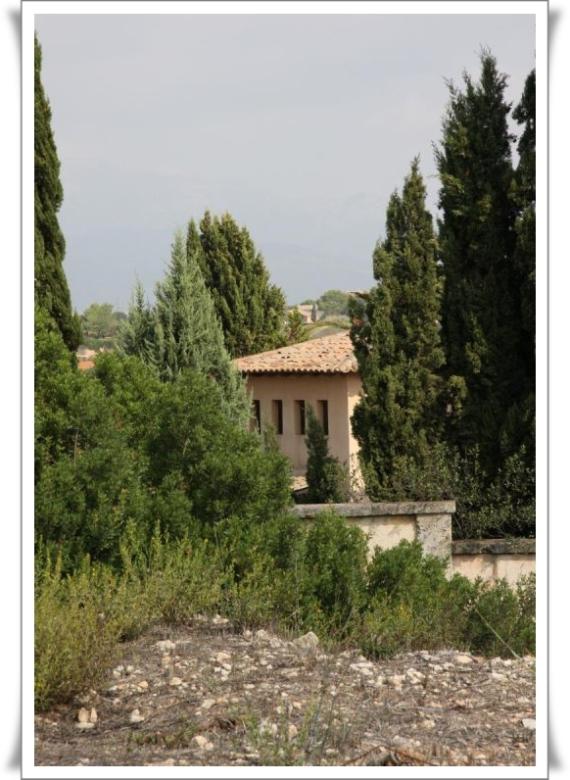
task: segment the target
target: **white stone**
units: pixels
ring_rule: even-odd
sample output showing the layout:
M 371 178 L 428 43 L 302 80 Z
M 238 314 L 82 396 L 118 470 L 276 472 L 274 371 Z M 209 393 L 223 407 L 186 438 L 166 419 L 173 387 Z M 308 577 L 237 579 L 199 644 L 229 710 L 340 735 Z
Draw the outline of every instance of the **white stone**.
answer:
M 216 703 L 216 701 L 212 699 L 205 699 L 200 706 L 201 706 L 202 709 L 207 710 L 211 709 Z
M 506 679 L 505 675 L 497 672 L 492 671 L 490 677 L 493 679 L 497 681 L 503 681 Z
M 165 653 L 172 651 L 176 648 L 176 643 L 168 639 L 159 641 L 155 645 L 159 650 L 160 652 Z
M 405 680 L 405 676 L 403 675 L 394 675 L 389 678 L 388 677 L 388 682 L 395 687 L 401 687 Z
M 127 665 L 125 669 L 125 673 L 128 675 L 132 674 L 134 671 L 134 666 L 132 665 Z
M 288 740 L 292 740 L 296 738 L 298 734 L 298 729 L 294 724 L 290 724 L 288 727 Z
M 266 630 L 262 629 L 255 631 L 255 639 L 259 641 L 267 641 L 270 639 L 270 635 Z
M 224 666 L 224 664 L 230 661 L 231 659 L 231 655 L 225 652 L 219 652 L 215 657 L 215 659 L 219 665 Z
M 473 663 L 473 659 L 471 656 L 464 654 L 459 654 L 454 657 L 454 661 L 456 664 L 463 665 L 468 665 Z
M 213 750 L 213 745 L 207 738 L 201 735 L 194 736 L 192 741 L 196 743 L 199 748 L 207 750 Z
M 89 716 L 89 721 L 92 723 L 96 723 L 98 719 L 98 715 L 96 710 L 95 708 L 91 708 Z
M 79 722 L 75 724 L 77 728 L 84 730 L 86 730 L 94 728 L 95 724 L 91 722 Z
M 89 722 L 90 718 L 90 713 L 87 709 L 82 707 L 78 712 L 77 714 L 77 718 L 78 722 L 83 723 Z
M 319 639 L 314 632 L 310 631 L 302 636 L 295 639 L 293 643 L 296 647 L 303 651 L 314 651 L 318 647 L 319 643 Z
M 522 726 L 530 730 L 535 730 L 536 728 L 536 720 L 531 718 L 527 718 L 522 720 Z
M 145 719 L 138 708 L 137 708 L 133 710 L 132 710 L 130 714 L 129 719 L 131 723 L 139 723 L 143 721 Z
M 138 682 L 138 688 L 142 690 L 147 690 L 149 686 L 149 684 L 147 680 L 143 680 Z
M 377 687 L 381 687 L 385 684 L 386 680 L 386 679 L 383 675 L 379 675 L 376 680 L 376 685 Z
M 410 681 L 414 684 L 419 684 L 425 680 L 425 675 L 414 668 L 407 669 L 406 675 Z
M 180 677 L 175 676 L 170 679 L 169 684 L 171 686 L 177 686 L 181 685 L 183 681 Z

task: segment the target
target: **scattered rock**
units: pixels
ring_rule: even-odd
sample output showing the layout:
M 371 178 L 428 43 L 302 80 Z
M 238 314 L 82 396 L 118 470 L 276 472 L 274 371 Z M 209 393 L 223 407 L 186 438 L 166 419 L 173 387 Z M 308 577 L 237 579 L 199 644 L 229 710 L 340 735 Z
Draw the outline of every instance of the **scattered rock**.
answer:
M 214 747 L 212 743 L 208 739 L 202 735 L 197 735 L 193 737 L 192 742 L 196 744 L 199 748 L 207 751 L 211 751 Z
M 294 646 L 298 649 L 304 652 L 310 652 L 315 650 L 319 645 L 319 640 L 314 632 L 310 631 L 302 636 L 297 638 L 293 642 Z
M 132 723 L 139 723 L 144 721 L 145 719 L 138 708 L 132 710 L 129 717 L 129 721 Z
M 179 686 L 183 683 L 183 681 L 180 677 L 176 676 L 173 676 L 169 681 L 169 685 L 174 687 Z
M 387 679 L 387 682 L 391 685 L 395 687 L 401 687 L 405 680 L 405 675 L 393 675 Z
M 86 730 L 94 728 L 95 724 L 91 722 L 78 722 L 75 724 L 76 728 L 84 730 Z
M 149 684 L 147 680 L 142 680 L 137 683 L 137 687 L 141 690 L 147 690 L 149 686 Z
M 421 672 L 420 672 L 413 667 L 407 670 L 406 675 L 412 684 L 420 684 L 425 680 L 426 676 Z
M 298 729 L 294 724 L 290 724 L 288 727 L 288 740 L 292 740 L 296 738 L 298 734 Z
M 208 698 L 203 701 L 201 705 L 200 704 L 201 709 L 208 710 L 215 706 L 216 702 L 214 699 Z
M 459 654 L 454 657 L 454 663 L 461 665 L 468 665 L 473 664 L 473 659 L 470 655 L 464 654 Z
M 170 640 L 162 640 L 155 643 L 155 647 L 156 646 L 160 652 L 165 653 L 173 651 L 176 647 L 176 643 Z
M 536 728 L 536 720 L 532 718 L 526 718 L 522 720 L 522 725 L 527 729 L 531 730 L 535 730 Z

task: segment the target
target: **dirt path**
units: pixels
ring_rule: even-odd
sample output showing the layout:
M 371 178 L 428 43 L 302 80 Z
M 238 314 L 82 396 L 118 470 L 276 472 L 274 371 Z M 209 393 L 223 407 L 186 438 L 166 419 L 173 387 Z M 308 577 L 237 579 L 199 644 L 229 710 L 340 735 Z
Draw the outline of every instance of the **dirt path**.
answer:
M 235 635 L 223 618 L 201 619 L 185 629 L 158 627 L 123 647 L 121 662 L 102 689 L 90 692 L 73 704 L 36 717 L 36 765 L 276 765 L 534 765 L 534 659 L 507 660 L 479 658 L 454 651 L 409 653 L 376 663 L 365 660 L 357 651 L 328 654 L 321 651 L 313 634 L 290 642 L 263 631 Z

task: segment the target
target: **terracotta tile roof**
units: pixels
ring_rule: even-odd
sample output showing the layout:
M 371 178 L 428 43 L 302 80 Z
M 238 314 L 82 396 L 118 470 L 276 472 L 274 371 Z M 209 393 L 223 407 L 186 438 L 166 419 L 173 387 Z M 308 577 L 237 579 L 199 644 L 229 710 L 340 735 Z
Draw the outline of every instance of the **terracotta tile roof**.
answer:
M 358 369 L 349 333 L 344 332 L 310 340 L 297 344 L 261 353 L 236 359 L 234 363 L 243 374 L 313 373 L 342 374 L 356 373 Z

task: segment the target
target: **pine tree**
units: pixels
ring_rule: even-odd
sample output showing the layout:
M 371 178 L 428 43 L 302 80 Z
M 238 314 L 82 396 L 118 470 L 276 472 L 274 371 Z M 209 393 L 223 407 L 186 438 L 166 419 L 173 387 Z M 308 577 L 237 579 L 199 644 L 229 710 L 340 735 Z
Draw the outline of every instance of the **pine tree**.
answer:
M 505 101 L 506 76 L 498 73 L 495 59 L 486 51 L 481 55 L 481 77 L 477 84 L 465 73 L 463 93 L 451 85 L 448 111 L 443 123 L 443 139 L 436 156 L 441 182 L 439 205 L 442 211 L 440 226 L 441 257 L 445 276 L 445 288 L 443 306 L 443 329 L 449 376 L 457 383 L 464 383 L 466 394 L 463 410 L 454 409 L 452 439 L 462 449 L 478 445 L 485 472 L 495 474 L 508 447 L 500 436 L 505 418 L 514 401 L 513 388 L 521 374 L 520 329 L 517 278 L 513 257 L 515 246 L 515 209 L 512 196 L 513 172 L 511 157 L 511 136 L 506 122 L 511 107 Z
M 415 159 L 406 178 L 401 196 L 396 192 L 391 196 L 387 211 L 385 241 L 377 243 L 373 257 L 373 271 L 377 283 L 371 290 L 362 317 L 353 313 L 353 326 L 351 332 L 363 385 L 363 395 L 353 414 L 353 431 L 360 445 L 368 495 L 376 499 L 393 497 L 393 486 L 407 469 L 421 470 L 430 456 L 430 447 L 440 441 L 444 385 L 439 375 L 444 359 L 440 338 L 441 280 L 438 273 L 436 254 L 437 247 L 430 213 L 425 208 L 426 191 L 419 169 L 419 161 Z
M 178 231 L 173 242 L 170 263 L 164 279 L 157 284 L 151 324 L 148 320 L 143 300 L 139 293 L 135 300 L 135 306 L 129 313 L 129 332 L 136 334 L 137 338 L 123 339 L 123 349 L 130 354 L 137 354 L 146 362 L 154 365 L 161 378 L 167 381 L 174 380 L 184 369 L 191 369 L 210 378 L 220 386 L 229 417 L 243 424 L 249 420 L 250 412 L 249 402 L 243 381 L 231 361 L 224 344 L 223 333 L 211 298 L 204 281 L 195 253 L 187 256 L 183 234 Z
M 134 355 L 140 358 L 146 363 L 153 363 L 154 321 L 153 311 L 146 300 L 144 290 L 141 283 L 137 281 L 128 312 L 127 319 L 122 322 L 119 331 L 119 349 L 129 355 Z
M 275 348 L 286 344 L 286 316 L 285 301 L 282 291 L 274 285 L 270 284 L 269 275 L 262 256 L 257 250 L 246 228 L 238 225 L 229 213 L 217 218 L 207 211 L 200 223 L 200 232 L 192 220 L 188 228 L 187 251 L 197 249 L 199 240 L 200 251 L 196 255 L 207 286 L 213 298 L 218 316 L 223 328 L 226 346 L 233 358 Z
M 69 290 L 63 266 L 65 250 L 65 241 L 58 222 L 57 213 L 63 200 L 63 191 L 59 176 L 60 164 L 51 127 L 51 109 L 41 81 L 42 54 L 40 44 L 35 37 L 34 126 L 35 246 L 35 299 L 38 306 L 49 314 L 57 325 L 68 348 L 73 351 L 78 348 L 81 338 L 80 318 L 72 310 Z

